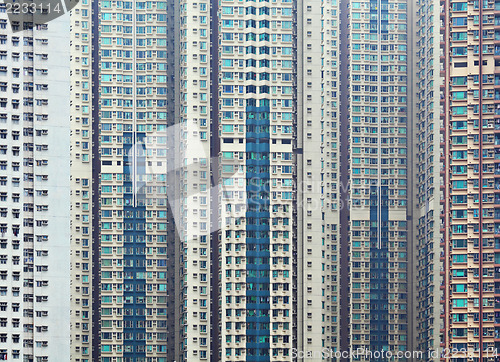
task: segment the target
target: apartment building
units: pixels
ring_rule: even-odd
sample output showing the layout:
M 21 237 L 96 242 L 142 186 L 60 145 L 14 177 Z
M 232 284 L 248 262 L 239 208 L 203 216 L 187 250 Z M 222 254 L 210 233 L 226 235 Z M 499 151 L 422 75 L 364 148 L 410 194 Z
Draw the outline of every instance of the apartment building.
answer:
M 217 286 L 213 283 L 218 277 L 218 260 L 213 257 L 218 253 L 213 243 L 216 238 L 217 224 L 217 184 L 214 180 L 217 176 L 217 164 L 213 158 L 217 155 L 215 150 L 218 131 L 216 126 L 217 104 L 213 99 L 217 84 L 212 74 L 217 66 L 216 56 L 212 49 L 212 41 L 216 36 L 216 29 L 212 29 L 212 18 L 211 3 L 207 1 L 180 1 L 176 16 L 179 28 L 178 38 L 173 41 L 179 43 L 178 96 L 178 129 L 172 133 L 178 136 L 177 152 L 174 156 L 180 169 L 176 183 L 180 183 L 179 200 L 176 210 L 178 217 L 175 221 L 178 234 L 179 271 L 175 286 L 177 293 L 176 310 L 177 316 L 175 355 L 176 360 L 203 360 L 210 359 L 212 355 L 211 347 L 217 344 L 217 325 L 212 321 L 218 319 Z
M 70 248 L 68 243 L 70 230 L 69 207 L 70 203 L 69 164 L 69 58 L 66 54 L 69 46 L 69 15 L 62 16 L 48 24 L 44 24 L 44 14 L 40 13 L 9 18 L 5 4 L 0 4 L 0 258 L 0 359 L 29 361 L 68 360 L 70 355 L 69 316 L 70 280 L 69 276 Z
M 168 314 L 175 315 L 172 306 L 168 307 L 168 298 L 175 293 L 167 276 L 169 259 L 167 237 L 173 226 L 167 215 L 167 127 L 173 120 L 172 50 L 170 28 L 171 5 L 164 1 L 153 2 L 111 1 L 92 2 L 82 1 L 72 12 L 72 220 L 72 280 L 72 360 L 77 361 L 167 361 L 168 337 Z
M 297 171 L 295 171 L 297 199 L 294 206 L 296 209 L 294 246 L 297 250 L 295 283 L 297 340 L 296 347 L 298 351 L 319 351 L 325 348 L 330 352 L 340 351 L 341 318 L 340 301 L 340 212 L 346 205 L 341 196 L 343 189 L 340 172 L 340 44 L 342 36 L 340 29 L 341 22 L 339 1 L 322 1 L 317 4 L 308 2 L 297 3 L 296 73 L 296 113 L 294 154 Z
M 453 2 L 443 1 L 441 5 L 440 19 L 442 39 L 441 68 L 444 79 L 441 102 L 443 161 L 441 172 L 443 179 L 442 193 L 444 208 L 441 225 L 444 267 L 443 271 L 444 291 L 442 315 L 444 324 L 442 331 L 442 346 L 466 350 L 467 356 L 458 356 L 452 360 L 461 361 L 467 358 L 479 361 L 493 361 L 499 359 L 495 353 L 499 346 L 498 291 L 498 215 L 495 206 L 498 202 L 497 157 L 498 101 L 499 97 L 497 68 L 500 64 L 498 59 L 497 32 L 499 2 L 494 1 L 472 2 Z
M 444 327 L 440 317 L 442 288 L 441 261 L 442 248 L 439 241 L 440 237 L 441 189 L 440 165 L 443 159 L 443 152 L 440 148 L 440 133 L 441 124 L 438 98 L 443 86 L 443 78 L 440 72 L 440 46 L 441 38 L 438 32 L 441 6 L 435 1 L 421 1 L 414 4 L 408 3 L 410 12 L 414 14 L 413 30 L 409 39 L 415 50 L 409 59 L 413 72 L 408 75 L 413 78 L 409 83 L 409 92 L 413 98 L 412 107 L 413 121 L 408 133 L 408 137 L 412 152 L 408 152 L 408 164 L 412 166 L 411 175 L 408 180 L 409 199 L 414 200 L 408 226 L 412 243 L 409 247 L 408 254 L 413 261 L 412 278 L 414 287 L 408 289 L 414 304 L 410 310 L 413 326 L 409 331 L 409 337 L 417 351 L 439 351 L 441 341 L 436 332 Z
M 410 206 L 408 202 L 408 143 L 407 132 L 409 127 L 408 76 L 408 15 L 407 2 L 380 1 L 350 3 L 350 31 L 349 77 L 350 89 L 349 98 L 350 214 L 349 230 L 350 252 L 350 334 L 352 347 L 394 352 L 405 351 L 408 347 L 408 309 L 412 307 L 408 302 L 408 214 Z
M 92 356 L 93 344 L 96 338 L 94 333 L 98 333 L 98 316 L 94 316 L 92 307 L 99 291 L 94 288 L 94 280 L 98 280 L 99 270 L 97 261 L 98 251 L 93 248 L 95 231 L 94 222 L 96 226 L 99 222 L 92 217 L 95 210 L 93 186 L 94 185 L 93 172 L 94 167 L 99 167 L 93 156 L 97 148 L 95 144 L 96 138 L 93 134 L 93 104 L 95 87 L 93 84 L 96 79 L 92 67 L 94 60 L 92 49 L 93 45 L 92 31 L 92 14 L 91 1 L 81 1 L 77 7 L 71 11 L 70 53 L 71 61 L 71 89 L 70 93 L 71 105 L 70 123 L 71 131 L 71 239 L 71 297 L 70 301 L 71 335 L 71 361 L 91 362 Z
M 220 336 L 220 360 L 289 360 L 293 336 L 292 266 L 293 262 L 293 186 L 294 168 L 293 145 L 294 123 L 293 83 L 294 79 L 293 23 L 293 2 L 282 2 L 279 8 L 263 2 L 242 6 L 236 1 L 224 1 L 219 10 L 220 44 L 218 48 L 220 69 L 218 76 L 220 96 L 219 100 L 220 163 L 222 192 L 220 210 L 220 276 L 219 285 L 221 305 Z

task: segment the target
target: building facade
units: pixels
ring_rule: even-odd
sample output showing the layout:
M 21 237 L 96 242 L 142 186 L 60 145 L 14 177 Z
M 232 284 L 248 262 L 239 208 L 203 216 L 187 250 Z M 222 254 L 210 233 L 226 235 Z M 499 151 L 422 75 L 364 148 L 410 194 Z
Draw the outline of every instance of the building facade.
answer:
M 499 348 L 498 335 L 498 243 L 498 213 L 495 207 L 498 202 L 497 159 L 498 100 L 499 96 L 497 71 L 500 64 L 497 58 L 498 48 L 497 43 L 498 3 L 491 1 L 478 3 L 452 2 L 441 2 L 441 28 L 443 44 L 441 58 L 445 86 L 441 103 L 444 165 L 442 169 L 444 212 L 442 218 L 442 229 L 444 252 L 444 269 L 443 332 L 442 343 L 444 347 L 451 347 L 466 350 L 467 356 L 453 359 L 458 362 L 468 357 L 478 361 L 492 361 L 498 359 L 495 348 Z
M 82 1 L 72 12 L 72 119 L 72 348 L 72 361 L 167 361 L 174 360 L 277 361 L 294 359 L 294 353 L 311 353 L 314 360 L 321 360 L 320 351 L 339 352 L 360 348 L 394 353 L 437 348 L 441 291 L 438 182 L 439 176 L 439 69 L 439 7 L 431 1 L 332 1 L 304 2 L 286 0 L 213 2 L 203 1 Z
M 220 96 L 218 100 L 220 106 L 219 119 L 220 164 L 222 192 L 220 210 L 220 277 L 219 284 L 221 307 L 219 350 L 221 360 L 289 360 L 293 336 L 292 264 L 293 260 L 293 184 L 294 166 L 292 138 L 294 133 L 293 96 L 294 65 L 293 38 L 293 3 L 282 3 L 280 8 L 271 7 L 264 2 L 242 6 L 235 1 L 222 3 L 219 11 L 220 45 L 218 49 L 220 70 L 218 76 Z
M 439 351 L 441 340 L 437 337 L 437 331 L 442 329 L 441 310 L 440 300 L 443 293 L 441 269 L 442 247 L 440 242 L 441 190 L 442 183 L 440 174 L 443 152 L 440 147 L 440 132 L 441 126 L 439 96 L 444 83 L 440 67 L 440 50 L 441 38 L 438 34 L 440 6 L 436 1 L 421 1 L 414 4 L 408 3 L 409 11 L 414 14 L 413 30 L 408 37 L 415 50 L 409 57 L 413 71 L 409 75 L 412 79 L 409 83 L 408 88 L 413 100 L 412 107 L 413 121 L 408 133 L 409 144 L 408 163 L 411 167 L 408 183 L 409 197 L 413 203 L 408 224 L 410 245 L 408 252 L 409 258 L 413 260 L 413 268 L 409 278 L 414 283 L 408 294 L 415 305 L 409 310 L 412 314 L 413 328 L 409 329 L 409 338 L 413 341 L 415 349 L 419 351 Z
M 218 301 L 215 297 L 218 289 L 214 282 L 220 277 L 216 268 L 219 262 L 214 256 L 217 252 L 213 245 L 218 224 L 217 213 L 217 185 L 214 181 L 217 177 L 217 163 L 213 162 L 211 148 L 216 144 L 211 139 L 217 139 L 216 123 L 210 121 L 217 113 L 217 106 L 213 104 L 212 95 L 218 84 L 212 79 L 212 72 L 217 65 L 216 57 L 212 52 L 212 41 L 216 36 L 216 29 L 212 29 L 213 16 L 210 2 L 202 1 L 195 3 L 188 1 L 181 1 L 178 10 L 178 38 L 173 41 L 178 42 L 180 64 L 177 73 L 179 86 L 178 107 L 179 130 L 173 132 L 179 140 L 177 152 L 174 156 L 180 169 L 177 182 L 181 182 L 178 192 L 179 202 L 176 206 L 178 238 L 179 272 L 175 287 L 177 295 L 176 308 L 177 317 L 175 352 L 175 360 L 202 359 L 210 359 L 217 342 L 218 325 L 214 321 L 218 320 Z
M 98 292 L 94 288 L 94 274 L 99 269 L 94 267 L 96 251 L 93 246 L 94 225 L 97 221 L 93 218 L 94 203 L 93 190 L 93 155 L 96 149 L 93 143 L 95 139 L 93 135 L 93 93 L 95 89 L 92 85 L 94 79 L 92 69 L 94 55 L 92 51 L 93 42 L 91 29 L 92 25 L 92 9 L 89 1 L 83 1 L 70 13 L 71 29 L 70 35 L 71 41 L 70 55 L 71 59 L 71 89 L 70 93 L 71 105 L 70 125 L 71 131 L 71 256 L 71 361 L 86 362 L 92 360 L 94 334 L 98 329 L 94 321 L 93 304 Z
M 408 216 L 410 206 L 408 200 L 408 144 L 407 131 L 409 127 L 408 76 L 408 3 L 383 1 L 351 2 L 350 23 L 350 75 L 349 113 L 350 129 L 349 137 L 350 153 L 350 233 L 350 296 L 351 344 L 354 349 L 363 348 L 379 351 L 395 352 L 408 350 L 408 288 Z
M 188 322 L 182 334 L 184 355 L 228 359 L 289 359 L 286 341 L 292 340 L 290 351 L 311 352 L 326 349 L 331 352 L 360 348 L 398 352 L 437 349 L 439 341 L 433 334 L 439 327 L 439 267 L 438 222 L 440 206 L 434 183 L 438 178 L 438 106 L 433 97 L 439 92 L 439 81 L 435 7 L 432 2 L 413 4 L 406 2 L 338 2 L 241 4 L 229 1 L 211 5 L 211 13 L 203 4 L 181 5 L 181 47 L 183 98 L 181 112 L 193 112 L 193 119 L 181 117 L 185 131 L 180 142 L 198 155 L 210 155 L 211 190 L 183 201 L 184 230 L 195 234 L 180 239 L 187 241 L 185 271 L 194 273 L 182 290 L 194 294 L 194 303 L 206 284 L 196 283 L 198 262 L 212 270 L 211 298 L 202 297 L 204 310 L 194 305 L 192 314 L 183 312 L 182 324 Z M 288 295 L 276 293 L 287 289 L 286 269 L 277 268 L 287 257 L 287 237 L 291 231 L 292 307 L 274 311 Z M 206 176 L 195 155 L 183 159 L 192 172 L 183 172 L 188 188 L 191 180 Z M 212 325 L 219 327 L 200 334 L 198 314 L 211 309 Z M 216 86 L 207 98 L 198 87 L 209 77 Z M 210 228 L 211 255 L 204 262 L 206 229 Z M 197 207 L 212 199 L 211 214 Z M 292 333 L 284 332 L 288 322 L 286 315 L 292 313 Z M 288 209 L 287 198 L 291 200 L 292 214 L 279 213 Z M 201 347 L 211 337 L 211 352 Z M 287 134 L 291 133 L 291 148 L 286 148 Z M 211 49 L 211 58 L 204 57 L 206 47 Z M 418 147 L 418 157 L 409 151 Z M 211 26 L 211 38 L 204 29 Z M 203 243 L 190 241 L 199 236 Z M 415 62 L 425 53 L 425 61 Z M 241 308 L 251 301 L 252 308 Z M 212 221 L 204 225 L 205 215 Z M 408 303 L 418 297 L 419 303 Z
M 168 328 L 169 314 L 173 324 L 175 311 L 168 299 L 174 295 L 173 284 L 167 279 L 168 263 L 174 260 L 168 256 L 167 249 L 173 256 L 173 247 L 166 241 L 174 224 L 168 217 L 167 196 L 167 170 L 168 126 L 173 120 L 173 56 L 170 31 L 172 4 L 165 2 L 88 2 L 84 1 L 72 11 L 72 57 L 73 85 L 72 91 L 73 109 L 72 119 L 73 245 L 73 279 L 72 320 L 73 332 L 72 361 L 167 361 L 169 343 L 173 346 L 173 331 Z
M 69 314 L 60 311 L 69 311 L 70 289 L 69 266 L 70 259 L 69 234 L 70 176 L 69 161 L 69 58 L 67 54 L 69 42 L 69 15 L 62 16 L 48 24 L 44 24 L 45 14 L 40 13 L 10 18 L 5 4 L 0 4 L 0 256 L 0 358 L 4 360 L 47 361 L 57 359 L 70 360 Z
M 438 348 L 463 349 L 466 355 L 452 360 L 494 361 L 499 343 L 497 189 L 498 68 L 498 5 L 493 1 L 474 2 L 421 0 L 318 1 L 313 3 L 287 0 L 251 1 L 81 1 L 71 14 L 47 22 L 32 18 L 33 27 L 8 21 L 7 6 L 0 6 L 0 289 L 0 358 L 44 361 L 56 358 L 75 361 L 168 361 L 172 360 L 287 361 L 300 352 L 320 361 L 320 351 L 341 352 L 349 349 L 393 352 L 425 352 L 420 359 L 432 361 Z
M 339 1 L 323 1 L 317 3 L 297 2 L 296 73 L 296 111 L 294 156 L 297 169 L 295 173 L 297 198 L 294 205 L 297 215 L 294 219 L 294 241 L 297 252 L 295 260 L 296 276 L 294 280 L 297 300 L 296 309 L 297 342 L 295 346 L 298 351 L 319 351 L 325 348 L 330 352 L 340 351 L 341 318 L 340 301 L 340 212 L 346 206 L 341 197 L 343 189 L 340 172 L 340 42 L 341 38 L 340 5 Z

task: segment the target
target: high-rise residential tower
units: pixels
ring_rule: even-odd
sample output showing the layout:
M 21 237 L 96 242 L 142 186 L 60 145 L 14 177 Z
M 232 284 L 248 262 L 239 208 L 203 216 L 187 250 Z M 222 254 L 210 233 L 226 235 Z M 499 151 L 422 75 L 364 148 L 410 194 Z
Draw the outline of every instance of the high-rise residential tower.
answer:
M 296 309 L 297 342 L 294 346 L 300 351 L 307 350 L 318 351 L 324 348 L 333 351 L 340 351 L 340 292 L 340 212 L 345 205 L 341 198 L 340 161 L 340 8 L 339 1 L 325 1 L 316 3 L 297 2 L 296 75 L 296 108 L 294 155 L 297 170 L 294 174 L 297 195 L 295 203 L 296 213 L 294 232 L 294 242 L 297 252 L 294 262 L 296 270 L 294 281 L 295 296 L 297 300 Z
M 169 259 L 167 237 L 174 224 L 167 216 L 167 126 L 173 119 L 173 65 L 173 46 L 169 38 L 172 34 L 169 28 L 172 5 L 164 1 L 109 1 L 91 2 L 83 1 L 72 13 L 72 43 L 73 101 L 72 128 L 73 238 L 72 361 L 167 361 L 168 338 L 173 339 L 173 327 L 169 330 L 167 322 L 169 314 L 175 315 L 173 305 L 168 306 L 168 298 L 175 292 L 168 290 L 173 285 L 167 277 Z
M 410 25 L 414 27 L 409 34 L 409 42 L 413 47 L 413 52 L 409 52 L 409 66 L 412 70 L 409 74 L 408 93 L 412 99 L 410 111 L 411 121 L 408 130 L 408 163 L 409 167 L 408 186 L 408 195 L 413 204 L 408 219 L 409 236 L 408 245 L 409 264 L 413 267 L 408 277 L 414 286 L 409 288 L 409 314 L 409 334 L 414 350 L 426 352 L 429 358 L 428 351 L 439 351 L 441 341 L 437 334 L 442 328 L 440 299 L 442 294 L 441 256 L 440 230 L 441 204 L 441 185 L 440 168 L 443 154 L 440 147 L 440 108 L 439 97 L 443 84 L 440 68 L 440 53 L 439 18 L 440 8 L 439 3 L 433 0 L 408 2 L 408 9 L 414 20 Z
M 220 46 L 215 48 L 219 55 L 220 70 L 216 79 L 220 85 L 219 107 L 220 179 L 222 190 L 220 209 L 220 278 L 219 283 L 221 307 L 219 350 L 221 360 L 241 359 L 251 361 L 267 359 L 289 360 L 293 339 L 293 272 L 294 248 L 293 241 L 294 177 L 295 171 L 293 154 L 294 116 L 294 95 L 293 2 L 282 2 L 279 9 L 263 2 L 242 6 L 236 1 L 222 3 L 219 12 Z
M 67 55 L 69 44 L 69 15 L 61 16 L 47 24 L 40 7 L 35 15 L 25 14 L 9 18 L 12 12 L 6 4 L 0 4 L 0 359 L 30 361 L 69 360 L 70 351 L 69 322 L 70 278 L 69 212 L 70 199 L 69 176 L 69 59 Z
M 496 350 L 499 346 L 499 311 L 498 296 L 499 232 L 498 223 L 499 215 L 497 210 L 499 185 L 497 160 L 498 156 L 499 94 L 498 28 L 498 11 L 499 5 L 498 1 L 462 2 L 442 1 L 441 6 L 441 29 L 443 45 L 441 56 L 442 69 L 445 80 L 441 99 L 443 158 L 443 194 L 444 212 L 442 216 L 442 235 L 444 270 L 444 286 L 442 344 L 444 348 L 454 348 L 466 350 L 466 355 L 454 360 L 459 361 L 469 358 L 479 361 L 498 361 Z
M 408 2 L 376 1 L 351 3 L 350 19 L 349 90 L 349 145 L 350 167 L 349 171 L 350 213 L 349 217 L 350 267 L 350 329 L 351 345 L 354 349 L 365 348 L 377 351 L 404 351 L 408 349 L 408 285 L 408 217 L 410 205 L 408 201 L 408 143 L 407 132 L 409 127 L 408 74 Z M 347 135 L 342 135 L 343 142 Z
M 93 194 L 93 154 L 95 149 L 92 125 L 93 95 L 94 90 L 92 64 L 93 60 L 91 27 L 92 23 L 92 10 L 88 1 L 83 1 L 71 12 L 71 46 L 70 50 L 71 62 L 71 113 L 70 117 L 71 137 L 71 269 L 71 361 L 86 362 L 92 360 L 93 339 L 93 332 L 97 331 L 98 321 L 94 325 L 93 298 L 99 295 L 93 286 L 94 279 L 93 274 L 99 272 L 98 268 L 93 266 L 99 251 L 93 248 L 93 236 L 95 229 L 93 225 L 98 221 L 93 218 L 94 199 Z
M 217 38 L 216 28 L 212 29 L 212 11 L 210 2 L 206 1 L 194 2 L 181 0 L 176 15 L 178 37 L 174 41 L 179 52 L 179 67 L 176 73 L 178 94 L 175 99 L 179 103 L 176 109 L 177 129 L 173 133 L 178 136 L 179 142 L 175 144 L 174 158 L 181 169 L 173 174 L 175 184 L 179 183 L 177 194 L 178 201 L 174 213 L 179 216 L 175 221 L 178 232 L 177 245 L 178 273 L 175 279 L 176 301 L 175 359 L 181 361 L 190 359 L 203 360 L 210 359 L 213 354 L 212 348 L 217 345 L 218 324 L 213 322 L 218 320 L 218 287 L 214 284 L 218 277 L 217 245 L 213 245 L 218 228 L 217 209 L 217 164 L 212 157 L 212 152 L 216 155 L 217 145 L 212 140 L 218 134 L 217 123 L 211 121 L 217 114 L 217 107 L 212 105 L 214 92 L 217 88 L 217 81 L 212 78 L 213 67 L 217 64 L 216 54 L 212 54 L 212 40 Z

